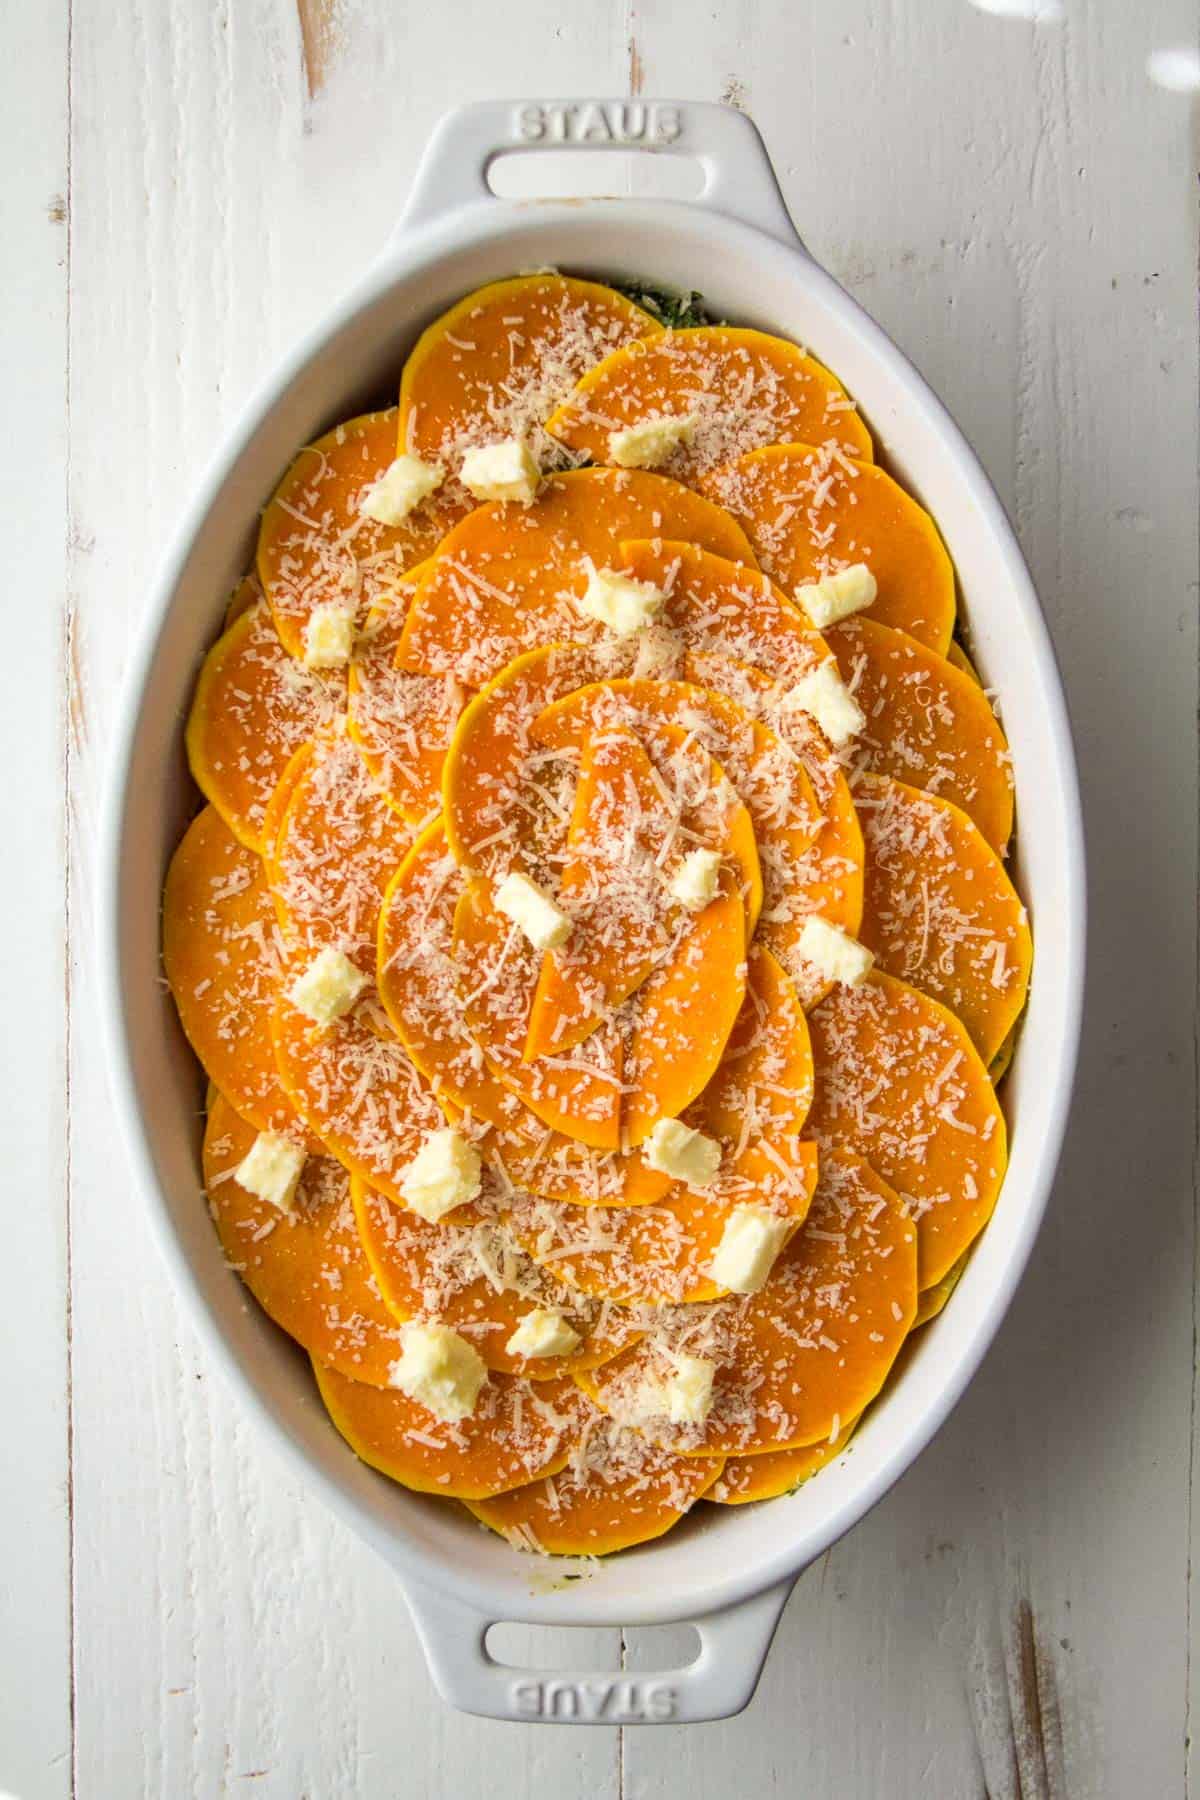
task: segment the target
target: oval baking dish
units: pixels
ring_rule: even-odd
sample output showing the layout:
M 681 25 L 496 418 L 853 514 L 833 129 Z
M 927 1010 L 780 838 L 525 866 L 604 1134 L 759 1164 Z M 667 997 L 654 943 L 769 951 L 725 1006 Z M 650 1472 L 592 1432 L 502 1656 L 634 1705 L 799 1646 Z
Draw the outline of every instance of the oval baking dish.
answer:
M 704 1720 L 727 1715 L 748 1701 L 794 1577 L 863 1515 L 923 1449 L 974 1373 L 1009 1303 L 1034 1241 L 1055 1171 L 1069 1100 L 1079 1031 L 1084 947 L 1084 867 L 1075 767 L 1062 693 L 1043 618 L 1013 534 L 987 478 L 944 409 L 883 333 L 800 246 L 756 130 L 740 113 L 697 103 L 589 102 L 567 106 L 503 101 L 460 109 L 442 121 L 420 168 L 409 207 L 381 260 L 255 399 L 210 470 L 163 567 L 120 722 L 103 836 L 103 994 L 116 1099 L 135 1168 L 180 1293 L 260 1422 L 332 1504 L 399 1572 L 439 1690 L 456 1706 L 495 1717 L 615 1723 Z M 884 460 L 937 519 L 956 566 L 974 654 L 987 684 L 999 692 L 1013 760 L 1020 836 L 1013 874 L 1038 927 L 1036 976 L 1005 1096 L 1012 1156 L 999 1204 L 949 1305 L 888 1384 L 846 1453 L 796 1493 L 760 1508 L 709 1509 L 662 1542 L 591 1566 L 566 1583 L 452 1510 L 399 1490 L 358 1461 L 325 1419 L 304 1358 L 246 1299 L 224 1261 L 199 1191 L 198 1074 L 161 981 L 159 907 L 165 865 L 192 808 L 181 728 L 197 670 L 235 581 L 250 559 L 260 510 L 296 446 L 393 389 L 404 356 L 424 326 L 463 293 L 504 275 L 545 264 L 596 277 L 701 289 L 714 315 L 792 337 L 834 370 L 860 405 Z M 488 190 L 487 167 L 497 154 L 600 141 L 695 159 L 706 181 L 700 200 L 498 201 Z M 690 1666 L 638 1678 L 520 1672 L 492 1661 L 483 1644 L 488 1625 L 501 1620 L 580 1625 L 695 1624 L 702 1650 Z

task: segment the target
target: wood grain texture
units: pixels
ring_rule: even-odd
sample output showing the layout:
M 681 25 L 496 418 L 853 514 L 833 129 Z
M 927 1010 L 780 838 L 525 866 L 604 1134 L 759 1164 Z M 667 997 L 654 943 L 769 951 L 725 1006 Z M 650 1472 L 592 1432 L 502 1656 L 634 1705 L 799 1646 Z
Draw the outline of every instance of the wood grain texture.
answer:
M 31 597 L 26 653 L 9 661 L 5 818 L 26 890 L 2 939 L 5 977 L 36 1025 L 0 1053 L 22 1192 L 14 1212 L 19 1294 L 4 1318 L 6 1539 L 21 1546 L 0 1575 L 0 1786 L 17 1795 L 446 1795 L 724 1796 L 728 1794 L 1173 1797 L 1187 1792 L 1193 1507 L 1196 542 L 1195 150 L 1190 100 L 1147 79 L 1148 56 L 1196 40 L 1195 0 L 1045 8 L 1039 25 L 951 0 L 842 0 L 836 7 L 742 0 L 703 10 L 676 0 L 527 0 L 418 10 L 381 0 L 137 0 L 102 10 L 56 3 L 24 13 L 4 77 L 11 165 L 0 203 L 21 271 L 3 355 L 22 430 L 9 436 L 6 489 L 23 517 L 14 596 Z M 536 86 L 547 92 L 690 93 L 743 105 L 761 124 L 804 238 L 915 360 L 956 413 L 1015 517 L 1061 656 L 1079 738 L 1093 871 L 1091 983 L 1078 1107 L 1058 1189 L 1029 1277 L 981 1374 L 932 1448 L 873 1514 L 801 1579 L 751 1710 L 728 1726 L 583 1732 L 470 1722 L 435 1701 L 396 1583 L 262 1448 L 180 1317 L 117 1154 L 95 1013 L 90 911 L 96 812 L 119 683 L 159 549 L 207 457 L 250 389 L 363 267 L 393 224 L 419 151 L 445 106 Z M 629 1633 L 630 1663 L 663 1662 L 662 1634 Z M 594 1633 L 584 1655 L 615 1659 L 616 1634 Z M 65 1246 L 70 1220 L 70 1370 Z

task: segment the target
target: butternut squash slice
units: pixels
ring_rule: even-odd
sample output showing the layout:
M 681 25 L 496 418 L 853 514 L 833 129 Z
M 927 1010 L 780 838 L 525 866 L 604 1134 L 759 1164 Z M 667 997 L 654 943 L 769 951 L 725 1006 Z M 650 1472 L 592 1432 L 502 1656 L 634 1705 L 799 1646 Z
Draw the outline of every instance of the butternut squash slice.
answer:
M 395 408 L 344 421 L 298 454 L 263 511 L 255 567 L 282 642 L 292 656 L 303 659 L 305 628 L 317 608 L 330 605 L 352 609 L 361 623 L 377 600 L 407 571 L 428 557 L 470 504 L 444 485 L 397 526 L 384 525 L 361 513 L 366 494 L 396 457 L 397 412 Z
M 411 572 L 374 606 L 359 637 L 348 670 L 347 728 L 373 776 L 391 803 L 412 826 L 422 825 L 440 809 L 443 765 L 458 718 L 471 694 L 452 676 L 413 675 L 396 667 L 395 657 L 412 593 L 424 566 Z
M 335 1428 L 362 1461 L 401 1485 L 416 1491 L 476 1502 L 556 1472 L 565 1465 L 582 1432 L 587 1414 L 569 1377 L 535 1384 L 515 1375 L 492 1374 L 481 1388 L 474 1412 L 456 1424 L 445 1423 L 400 1390 L 352 1381 L 314 1359 L 313 1366 L 320 1394 Z
M 652 583 L 668 595 L 657 624 L 674 632 L 686 653 L 703 656 L 722 656 L 759 669 L 786 688 L 832 657 L 826 642 L 804 614 L 765 574 L 691 544 L 659 539 L 625 539 L 621 545 L 621 562 L 636 579 Z
M 222 630 L 226 633 L 242 614 L 258 603 L 264 602 L 263 591 L 255 573 L 251 570 L 238 584 L 231 595 L 225 611 Z
M 270 1021 L 279 1075 L 295 1110 L 328 1151 L 350 1171 L 403 1207 L 399 1183 L 428 1133 L 441 1129 L 446 1121 L 427 1083 L 421 1078 L 401 1045 L 392 1038 L 375 998 L 364 996 L 352 1010 L 326 1028 L 317 1027 L 291 1004 L 287 994 L 294 967 L 284 978 Z M 465 1227 L 479 1216 L 469 1205 L 448 1214 L 446 1224 Z
M 820 1176 L 806 1222 L 779 1256 L 764 1288 L 749 1297 L 664 1315 L 658 1327 L 631 1349 L 580 1378 L 586 1392 L 621 1424 L 639 1427 L 679 1455 L 748 1454 L 836 1441 L 843 1421 L 856 1417 L 878 1393 L 912 1325 L 917 1305 L 917 1235 L 899 1196 L 860 1159 L 839 1151 L 822 1153 Z M 701 1424 L 672 1424 L 646 1395 L 670 1376 L 679 1354 L 704 1357 L 716 1364 L 711 1411 Z
M 969 1256 L 969 1251 L 963 1254 L 936 1284 L 926 1289 L 919 1295 L 917 1311 L 914 1321 L 914 1329 L 928 1323 L 942 1312 L 964 1272 Z
M 620 539 L 655 535 L 697 542 L 725 557 L 754 564 L 754 554 L 743 531 L 721 507 L 664 476 L 638 470 L 583 469 L 551 477 L 528 508 L 496 502 L 479 507 L 447 537 L 430 569 L 418 586 L 398 652 L 399 665 L 414 673 L 451 674 L 470 686 L 482 686 L 518 655 L 547 643 L 600 640 L 606 629 L 579 611 L 576 601 L 586 590 L 590 568 L 618 565 Z
M 296 786 L 311 764 L 317 746 L 314 740 L 301 745 L 293 754 L 285 766 L 264 810 L 261 831 L 263 842 L 262 860 L 268 884 L 273 886 L 278 880 L 278 867 L 276 851 L 285 815 Z
M 383 1386 L 400 1349 L 398 1324 L 381 1297 L 359 1237 L 346 1171 L 331 1157 L 311 1154 L 305 1164 L 293 1211 L 286 1214 L 248 1193 L 236 1180 L 235 1171 L 256 1140 L 256 1130 L 218 1093 L 210 1105 L 203 1146 L 203 1170 L 210 1208 L 225 1255 L 267 1315 L 307 1351 L 356 1381 Z
M 514 1201 L 506 1218 L 510 1230 L 536 1261 L 552 1268 L 557 1278 L 594 1296 L 629 1306 L 691 1303 L 715 1299 L 724 1292 L 707 1273 L 731 1208 L 744 1202 L 764 1206 L 788 1219 L 790 1231 L 798 1228 L 806 1216 L 817 1179 L 817 1153 L 814 1144 L 783 1136 L 773 1144 L 758 1138 L 729 1151 L 714 1183 L 702 1193 L 684 1188 L 660 1203 L 642 1206 L 580 1208 L 536 1200 Z
M 917 1224 L 919 1285 L 922 1291 L 937 1284 L 982 1229 L 994 1207 L 1006 1166 L 1006 1125 L 985 1068 L 963 1024 L 942 1005 L 885 973 L 874 973 L 859 988 L 836 987 L 809 1015 L 815 1066 L 815 1094 L 808 1129 L 823 1144 L 848 1146 L 866 1159 L 901 1196 Z
M 795 1449 L 728 1458 L 719 1480 L 706 1492 L 705 1499 L 718 1504 L 737 1505 L 775 1498 L 795 1490 L 837 1456 L 845 1447 L 860 1421 L 855 1419 L 844 1425 L 834 1440 Z
M 855 792 L 866 845 L 865 907 L 859 937 L 874 951 L 877 966 L 939 1000 L 962 1020 L 983 1060 L 990 1064 L 1025 1006 L 1033 950 L 1024 909 L 998 857 L 969 818 L 954 804 L 886 777 L 870 776 L 859 780 Z
M 869 721 L 863 734 L 855 740 L 857 769 L 889 776 L 953 802 L 969 815 L 993 849 L 1003 853 L 1013 826 L 1013 789 L 1008 744 L 982 689 L 968 676 L 906 635 L 870 619 L 858 616 L 831 629 L 825 636 Z
M 962 645 L 957 639 L 953 639 L 946 650 L 946 659 L 954 666 L 982 687 L 982 682 L 975 664 Z
M 468 1340 L 491 1369 L 524 1375 L 537 1382 L 592 1368 L 637 1340 L 639 1323 L 631 1310 L 606 1307 L 555 1280 L 552 1271 L 542 1271 L 512 1239 L 498 1219 L 484 1217 L 467 1229 L 451 1231 L 398 1208 L 356 1180 L 353 1205 L 361 1242 L 382 1295 L 397 1320 L 437 1318 Z M 510 1354 L 506 1345 L 524 1317 L 536 1307 L 557 1310 L 580 1335 L 581 1345 L 569 1355 L 528 1358 Z
M 722 1471 L 722 1459 L 676 1458 L 638 1433 L 623 1430 L 591 1411 L 576 1450 L 558 1474 L 493 1498 L 468 1502 L 470 1512 L 519 1549 L 552 1555 L 596 1557 L 609 1554 L 664 1536 L 709 1489 Z
M 798 1135 L 809 1113 L 813 1091 L 813 1059 L 806 1019 L 795 985 L 774 955 L 758 941 L 749 948 L 746 995 L 713 1079 L 694 1102 L 687 1120 L 697 1128 L 735 1144 L 755 1134 Z
M 468 882 L 456 907 L 453 930 L 453 950 L 463 1016 L 494 1074 L 545 1124 L 600 1151 L 620 1149 L 621 1109 L 624 1051 L 620 1034 L 612 1021 L 594 1032 L 568 1056 L 543 1057 L 533 1065 L 523 1060 L 532 1003 L 542 959 L 515 926 L 495 908 L 490 883 L 478 878 Z
M 266 850 L 263 829 L 266 806 L 290 758 L 301 744 L 333 726 L 346 707 L 346 678 L 335 672 L 317 676 L 298 666 L 281 643 L 266 605 L 260 600 L 243 611 L 209 651 L 202 666 L 186 729 L 186 745 L 190 769 L 198 786 L 240 840 L 260 855 Z
M 667 331 L 612 353 L 583 376 L 572 395 L 550 419 L 548 429 L 575 453 L 597 463 L 613 463 L 610 434 L 654 418 L 682 416 L 693 421 L 692 433 L 664 465 L 675 478 L 685 482 L 760 446 L 790 442 L 833 443 L 846 454 L 871 461 L 871 438 L 836 376 L 792 342 L 758 331 L 722 325 Z
M 444 464 L 455 487 L 462 457 L 467 448 L 512 437 L 525 438 L 543 468 L 565 463 L 561 446 L 545 434 L 545 422 L 587 370 L 622 344 L 641 339 L 660 329 L 649 313 L 610 287 L 549 272 L 497 281 L 467 295 L 425 330 L 404 365 L 400 390 L 399 447 L 427 460 Z
M 282 967 L 277 925 L 260 860 L 234 837 L 215 807 L 209 805 L 195 817 L 176 850 L 167 873 L 163 902 L 163 957 L 165 970 L 186 1036 L 204 1070 L 242 1115 L 259 1130 L 295 1131 L 296 1110 L 280 1082 L 272 1047 L 270 1020 Z
M 509 1182 L 536 1197 L 581 1207 L 600 1206 L 612 1207 L 649 1205 L 679 1191 L 678 1185 L 662 1172 L 650 1168 L 639 1150 L 599 1152 L 536 1121 L 533 1130 L 525 1120 L 514 1127 L 495 1128 L 489 1144 L 493 1163 Z
M 875 576 L 878 592 L 869 612 L 873 621 L 902 630 L 943 656 L 949 645 L 955 617 L 954 569 L 932 518 L 884 470 L 831 449 L 797 442 L 756 450 L 709 474 L 700 489 L 731 512 L 744 528 L 764 569 L 789 595 L 826 572 L 864 562 Z
M 312 953 L 332 944 L 375 977 L 379 908 L 387 883 L 411 847 L 412 829 L 387 803 L 351 740 L 342 734 L 317 741 L 309 761 L 296 772 L 267 865 L 280 924 L 290 945 Z

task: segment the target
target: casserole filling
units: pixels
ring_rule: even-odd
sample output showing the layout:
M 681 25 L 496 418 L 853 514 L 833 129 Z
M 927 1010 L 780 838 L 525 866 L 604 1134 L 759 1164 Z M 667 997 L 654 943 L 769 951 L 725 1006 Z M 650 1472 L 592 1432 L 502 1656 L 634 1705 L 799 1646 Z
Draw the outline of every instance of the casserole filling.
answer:
M 202 1165 L 209 1205 L 226 1257 L 269 1316 L 307 1352 L 332 1423 L 359 1456 L 397 1483 L 457 1502 L 523 1550 L 598 1556 L 661 1536 L 698 1503 L 743 1504 L 787 1493 L 840 1454 L 910 1337 L 944 1307 L 1002 1188 L 1007 1142 L 998 1091 L 1027 993 L 1032 952 L 1026 914 L 1003 865 L 1014 812 L 1005 737 L 955 630 L 955 576 L 934 522 L 875 460 L 869 432 L 834 374 L 785 339 L 722 325 L 670 327 L 618 290 L 542 271 L 471 293 L 426 330 L 403 367 L 398 404 L 343 423 L 300 451 L 263 510 L 257 556 L 200 671 L 185 742 L 203 805 L 174 854 L 163 895 L 163 959 L 182 1025 L 210 1083 Z

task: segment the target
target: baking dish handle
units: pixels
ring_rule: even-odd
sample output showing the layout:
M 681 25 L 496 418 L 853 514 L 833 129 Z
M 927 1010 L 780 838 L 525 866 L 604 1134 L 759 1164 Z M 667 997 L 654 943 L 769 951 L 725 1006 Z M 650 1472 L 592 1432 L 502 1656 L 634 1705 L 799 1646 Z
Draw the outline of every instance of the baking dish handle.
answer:
M 396 235 L 476 203 L 513 204 L 497 201 L 488 183 L 488 168 L 498 155 L 610 149 L 652 156 L 672 155 L 689 158 L 702 166 L 705 185 L 695 204 L 728 214 L 795 248 L 799 242 L 761 136 L 749 117 L 728 106 L 705 102 L 628 100 L 490 101 L 459 106 L 442 116 L 424 153 Z
M 728 1609 L 688 1621 L 700 1637 L 700 1650 L 692 1663 L 663 1671 L 572 1671 L 517 1667 L 498 1662 L 487 1650 L 485 1635 L 496 1620 L 419 1583 L 406 1583 L 405 1592 L 436 1688 L 458 1711 L 517 1722 L 604 1725 L 696 1723 L 738 1714 L 752 1698 L 784 1605 L 795 1581 L 791 1578 Z

